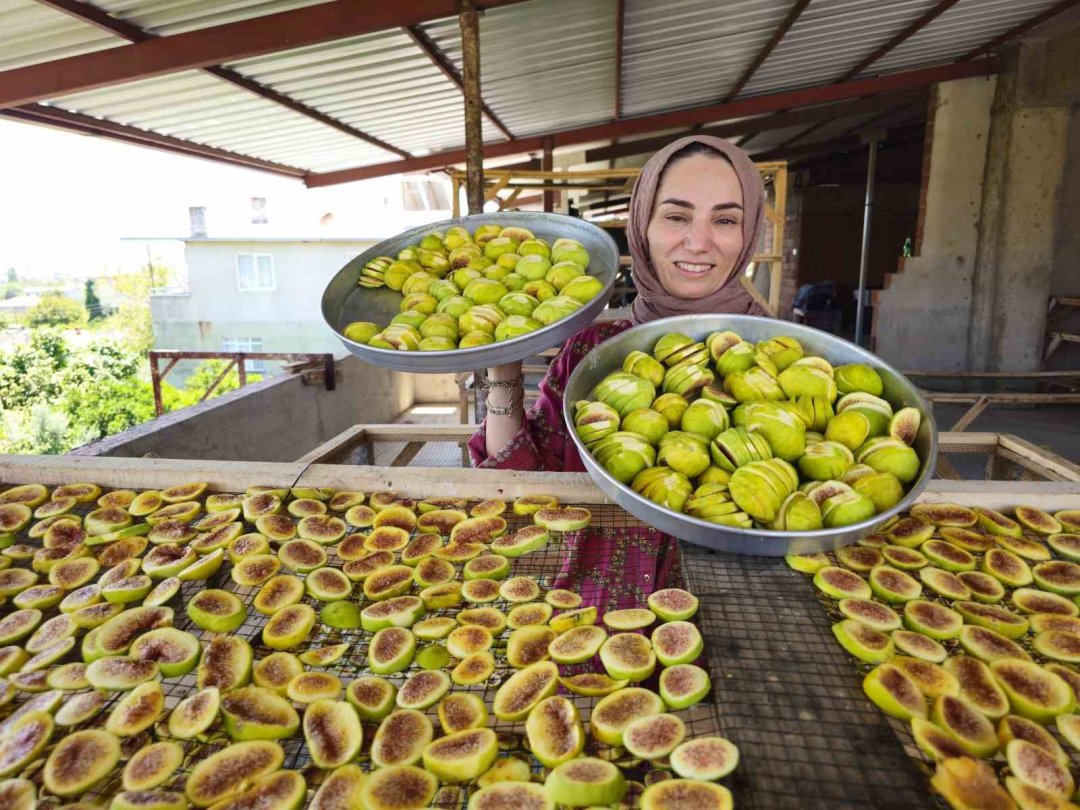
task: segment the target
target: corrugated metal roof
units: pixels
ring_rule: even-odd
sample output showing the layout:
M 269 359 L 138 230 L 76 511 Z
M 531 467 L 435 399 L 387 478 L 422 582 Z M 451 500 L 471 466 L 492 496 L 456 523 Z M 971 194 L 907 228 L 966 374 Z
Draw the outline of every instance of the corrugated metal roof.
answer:
M 0 70 L 8 70 L 39 62 L 68 57 L 116 46 L 125 41 L 110 34 L 32 0 L 0 0 Z
M 939 0 L 817 0 L 809 5 L 776 48 L 760 67 L 741 95 L 750 96 L 836 81 L 859 62 L 936 4 Z
M 866 73 L 884 73 L 952 61 L 1055 5 L 1060 0 L 962 0 L 873 65 Z
M 713 0 L 627 0 L 624 30 L 623 85 L 623 114 L 628 117 L 663 110 L 715 102 L 726 96 L 736 81 L 784 19 L 791 7 L 791 0 L 745 0 L 735 3 L 718 3 Z
M 204 0 L 93 0 L 93 4 L 106 11 L 111 15 L 137 25 L 147 31 L 160 35 L 170 35 L 212 26 L 225 24 L 260 16 L 323 3 L 328 0 L 215 0 L 211 2 Z
M 484 101 L 517 137 L 613 119 L 615 95 L 614 78 L 616 1 L 612 0 L 535 0 L 526 3 L 487 10 L 480 18 L 481 78 Z M 462 60 L 459 25 L 455 18 L 422 25 L 424 30 L 460 71 Z

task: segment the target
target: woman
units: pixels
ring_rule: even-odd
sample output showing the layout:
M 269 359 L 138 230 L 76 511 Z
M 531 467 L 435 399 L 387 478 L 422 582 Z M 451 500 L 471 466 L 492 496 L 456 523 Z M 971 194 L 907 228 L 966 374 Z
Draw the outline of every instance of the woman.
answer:
M 540 398 L 528 414 L 524 413 L 521 362 L 493 368 L 487 372 L 487 419 L 468 445 L 475 466 L 501 469 L 579 472 L 585 470 L 562 417 L 563 391 L 573 369 L 594 346 L 636 324 L 670 316 L 709 313 L 768 315 L 740 282 L 756 246 L 764 209 L 764 192 L 759 173 L 745 153 L 725 140 L 706 136 L 688 136 L 669 145 L 651 158 L 638 178 L 631 199 L 628 234 L 637 294 L 632 309 L 632 320 L 592 326 L 577 334 L 563 346 L 540 385 Z M 554 586 L 574 588 L 588 604 L 609 609 L 644 606 L 649 592 L 680 583 L 676 554 L 667 554 L 674 540 L 646 526 L 608 530 L 592 529 L 564 536 L 567 554 Z M 613 565 L 610 558 L 616 554 L 620 559 Z

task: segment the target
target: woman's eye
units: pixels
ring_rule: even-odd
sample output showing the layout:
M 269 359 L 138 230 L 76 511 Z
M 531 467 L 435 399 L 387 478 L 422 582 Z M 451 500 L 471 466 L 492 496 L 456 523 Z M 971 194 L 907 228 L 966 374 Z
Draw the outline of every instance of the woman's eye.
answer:
M 671 214 L 666 217 L 667 221 L 676 222 L 682 222 L 686 221 L 684 216 L 676 214 Z
M 735 220 L 731 218 L 722 218 L 717 220 L 717 224 L 722 225 L 733 225 L 737 224 Z

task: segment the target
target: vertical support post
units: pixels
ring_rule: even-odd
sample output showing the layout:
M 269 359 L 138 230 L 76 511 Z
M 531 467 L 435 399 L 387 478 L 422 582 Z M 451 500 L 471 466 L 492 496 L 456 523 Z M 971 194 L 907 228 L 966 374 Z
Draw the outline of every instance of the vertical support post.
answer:
M 482 110 L 480 75 L 480 51 L 477 10 L 475 0 L 459 0 L 459 21 L 462 41 L 466 156 L 466 186 L 469 214 L 482 214 L 484 202 Z
M 246 386 L 247 382 L 247 375 L 245 357 L 244 353 L 237 353 L 235 356 L 235 360 L 238 370 L 238 378 L 239 386 L 242 387 Z
M 866 283 L 874 199 L 875 180 L 878 145 L 881 134 L 876 132 L 868 136 L 867 140 L 869 147 L 863 230 L 860 260 L 855 332 L 855 344 L 861 345 L 865 305 Z
M 163 415 L 164 411 L 161 388 L 161 377 L 158 365 L 158 357 L 152 351 L 149 355 L 149 360 L 151 373 L 153 394 L 156 416 L 159 417 Z
M 543 151 L 541 165 L 541 170 L 545 172 L 553 172 L 553 142 L 550 137 L 544 139 Z M 550 214 L 554 208 L 554 189 L 545 186 L 543 193 L 543 211 Z
M 452 217 L 457 219 L 460 215 L 460 182 L 456 174 L 451 174 L 452 190 Z

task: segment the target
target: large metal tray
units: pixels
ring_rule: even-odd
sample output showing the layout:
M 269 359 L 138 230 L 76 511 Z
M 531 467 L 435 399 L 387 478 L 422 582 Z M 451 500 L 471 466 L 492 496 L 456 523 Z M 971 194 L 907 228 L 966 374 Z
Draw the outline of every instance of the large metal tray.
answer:
M 524 212 L 506 212 L 465 216 L 414 228 L 374 246 L 348 262 L 332 279 L 323 294 L 321 307 L 324 319 L 348 351 L 370 364 L 406 372 L 447 373 L 477 370 L 525 359 L 561 343 L 593 322 L 608 301 L 618 270 L 619 252 L 614 240 L 603 229 L 579 219 L 555 214 Z M 381 255 L 395 256 L 404 247 L 418 243 L 426 233 L 460 225 L 472 231 L 482 223 L 524 227 L 543 239 L 574 238 L 590 252 L 589 274 L 598 278 L 605 284 L 600 294 L 566 318 L 526 335 L 480 347 L 436 352 L 412 352 L 375 348 L 348 340 L 340 332 L 347 324 L 356 321 L 371 321 L 385 326 L 400 310 L 401 294 L 386 288 L 366 289 L 356 285 L 361 269 L 368 260 Z
M 597 346 L 585 356 L 572 373 L 564 393 L 563 410 L 567 425 L 573 425 L 573 402 L 589 398 L 594 388 L 607 374 L 620 368 L 627 353 L 638 350 L 650 353 L 655 342 L 666 333 L 678 331 L 700 340 L 715 331 L 732 330 L 751 343 L 781 334 L 797 338 L 809 354 L 820 355 L 835 365 L 864 363 L 876 368 L 884 384 L 883 396 L 896 407 L 917 407 L 924 416 L 914 445 L 922 461 L 919 475 L 903 499 L 896 506 L 866 521 L 839 528 L 797 533 L 754 528 L 744 529 L 717 525 L 661 506 L 614 479 L 593 457 L 573 430 L 569 431 L 585 466 L 596 484 L 621 507 L 658 529 L 683 540 L 719 551 L 741 554 L 772 556 L 830 550 L 851 544 L 870 533 L 893 516 L 907 510 L 932 477 L 937 457 L 937 432 L 931 408 L 916 386 L 878 357 L 852 343 L 804 325 L 751 316 L 731 315 L 697 315 L 657 320 L 628 330 Z

